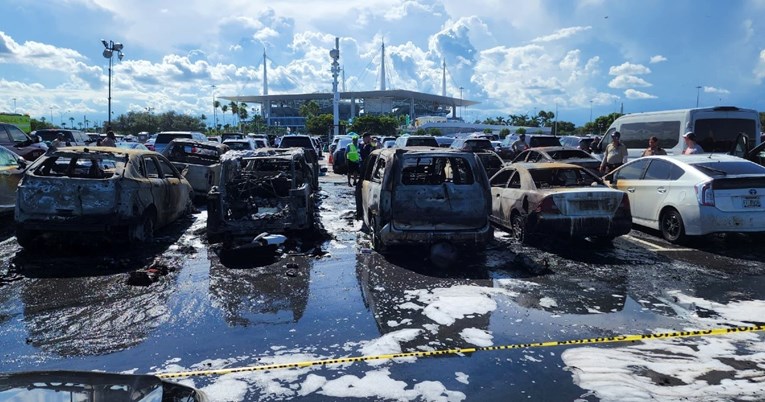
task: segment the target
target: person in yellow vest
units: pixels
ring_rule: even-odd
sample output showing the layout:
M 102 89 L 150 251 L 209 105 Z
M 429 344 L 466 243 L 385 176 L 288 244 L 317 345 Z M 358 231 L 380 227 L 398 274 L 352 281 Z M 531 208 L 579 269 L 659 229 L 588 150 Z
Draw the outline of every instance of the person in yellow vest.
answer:
M 358 180 L 359 175 L 360 155 L 360 150 L 358 144 L 358 135 L 353 134 L 351 138 L 351 143 L 347 145 L 345 152 L 346 161 L 347 167 L 347 174 L 348 182 L 349 186 L 354 186 Z

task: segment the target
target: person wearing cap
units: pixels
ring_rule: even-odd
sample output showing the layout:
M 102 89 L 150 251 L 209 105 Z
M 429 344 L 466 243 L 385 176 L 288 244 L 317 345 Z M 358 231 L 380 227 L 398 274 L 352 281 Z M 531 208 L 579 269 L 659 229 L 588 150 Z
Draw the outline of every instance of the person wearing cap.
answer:
M 699 154 L 704 152 L 703 148 L 697 144 L 695 135 L 691 130 L 683 136 L 685 140 L 686 146 L 685 150 L 683 152 L 684 155 Z
M 358 178 L 359 168 L 361 157 L 358 145 L 358 135 L 351 135 L 351 143 L 346 146 L 345 154 L 347 166 L 347 175 L 349 187 L 355 185 Z M 352 177 L 354 178 L 353 183 L 352 182 Z
M 627 162 L 628 156 L 628 150 L 625 144 L 620 142 L 620 132 L 616 131 L 611 134 L 612 142 L 607 145 L 603 157 L 600 168 L 600 170 L 603 174 L 607 174 Z
M 59 148 L 66 145 L 64 139 L 64 134 L 60 132 L 56 134 L 56 138 L 51 142 L 50 147 L 55 148 Z
M 524 133 L 520 133 L 517 140 L 512 143 L 511 148 L 515 156 L 529 148 L 529 146 L 526 142 L 525 139 L 525 135 Z
M 655 136 L 651 136 L 649 139 L 649 146 L 643 152 L 641 156 L 666 155 L 667 155 L 666 151 L 658 145 L 659 139 Z

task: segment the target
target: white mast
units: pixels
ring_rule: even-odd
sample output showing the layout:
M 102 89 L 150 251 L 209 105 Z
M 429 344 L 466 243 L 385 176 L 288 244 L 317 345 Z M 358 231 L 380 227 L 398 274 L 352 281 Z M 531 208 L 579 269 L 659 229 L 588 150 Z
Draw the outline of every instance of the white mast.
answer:
M 384 41 L 382 44 L 381 71 L 380 88 L 381 92 L 386 90 L 385 69 L 385 52 Z
M 339 106 L 338 77 L 340 70 L 340 66 L 338 62 L 340 57 L 339 48 L 339 37 L 336 37 L 335 42 L 335 49 L 332 49 L 329 54 L 332 60 L 331 66 L 331 70 L 333 78 L 333 138 L 339 136 Z
M 268 91 L 267 72 L 267 61 L 266 52 L 264 48 L 263 57 L 263 95 L 268 95 Z
M 445 58 L 443 61 L 443 65 L 442 70 L 443 68 L 442 77 L 442 96 L 444 97 L 448 96 L 446 94 L 446 69 Z

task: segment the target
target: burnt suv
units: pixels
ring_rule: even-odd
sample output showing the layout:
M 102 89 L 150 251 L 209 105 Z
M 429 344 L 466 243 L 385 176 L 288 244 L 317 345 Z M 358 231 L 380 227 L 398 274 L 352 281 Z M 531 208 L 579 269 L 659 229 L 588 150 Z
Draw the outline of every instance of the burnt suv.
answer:
M 389 246 L 406 244 L 431 246 L 440 243 L 447 243 L 458 248 L 483 249 L 494 236 L 488 217 L 491 211 L 490 188 L 487 176 L 475 154 L 452 149 L 434 148 L 413 148 L 407 149 L 392 148 L 373 151 L 362 176 L 360 209 L 364 222 L 370 231 L 373 247 L 382 252 Z

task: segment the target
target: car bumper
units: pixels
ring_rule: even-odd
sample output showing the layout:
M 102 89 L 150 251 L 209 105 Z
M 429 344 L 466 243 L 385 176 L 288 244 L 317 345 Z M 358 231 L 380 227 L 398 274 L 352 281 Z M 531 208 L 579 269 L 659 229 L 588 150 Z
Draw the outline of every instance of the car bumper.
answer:
M 615 237 L 627 234 L 631 231 L 632 223 L 631 216 L 602 217 L 583 217 L 579 218 L 560 215 L 531 215 L 527 221 L 527 232 L 533 234 L 553 234 L 562 235 L 570 237 L 585 237 L 590 236 L 611 237 Z
M 125 218 L 113 215 L 91 215 L 87 216 L 55 216 L 47 218 L 39 218 L 18 220 L 17 226 L 26 230 L 45 232 L 102 232 L 106 233 L 125 228 L 131 224 L 139 222 L 140 218 Z
M 460 230 L 424 230 L 420 231 L 412 230 L 404 230 L 396 229 L 389 223 L 382 227 L 380 234 L 380 239 L 387 245 L 416 245 L 421 244 L 428 245 L 443 242 L 448 242 L 456 246 L 463 247 L 484 247 L 493 237 L 493 228 L 487 220 L 486 225 L 478 229 Z
M 689 235 L 702 235 L 714 233 L 731 232 L 765 232 L 765 211 L 739 212 L 725 212 L 713 207 L 704 206 L 700 208 L 697 216 L 683 216 L 686 232 Z

